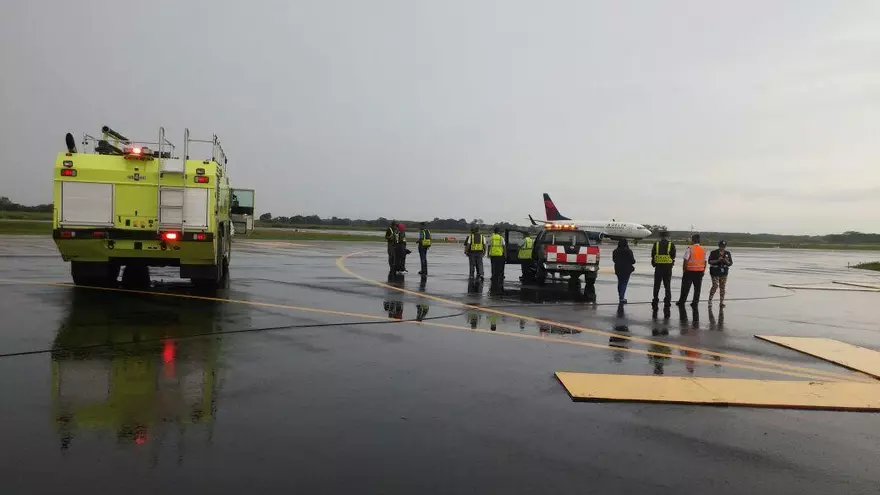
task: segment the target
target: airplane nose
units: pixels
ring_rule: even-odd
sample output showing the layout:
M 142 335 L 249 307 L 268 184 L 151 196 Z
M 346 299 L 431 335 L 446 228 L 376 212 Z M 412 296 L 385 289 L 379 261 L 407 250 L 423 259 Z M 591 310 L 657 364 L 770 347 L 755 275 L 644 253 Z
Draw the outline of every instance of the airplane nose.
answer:
M 648 236 L 652 235 L 652 231 L 646 227 L 643 226 L 643 227 L 647 233 L 647 237 Z

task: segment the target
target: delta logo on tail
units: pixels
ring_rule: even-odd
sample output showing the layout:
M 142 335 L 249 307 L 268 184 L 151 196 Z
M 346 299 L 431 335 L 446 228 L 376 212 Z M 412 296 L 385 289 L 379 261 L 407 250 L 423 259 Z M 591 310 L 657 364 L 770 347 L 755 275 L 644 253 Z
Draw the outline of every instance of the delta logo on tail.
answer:
M 546 219 L 543 224 L 553 224 L 557 222 L 573 223 L 579 228 L 589 232 L 597 233 L 602 237 L 606 237 L 614 240 L 625 239 L 642 239 L 651 235 L 651 231 L 642 225 L 637 223 L 616 221 L 615 218 L 609 221 L 575 220 L 562 215 L 551 198 L 548 193 L 543 193 Z M 533 224 L 537 226 L 537 221 L 530 215 L 529 217 Z
M 549 221 L 553 221 L 572 220 L 569 218 L 561 215 L 559 211 L 550 197 L 548 193 L 544 193 L 543 196 L 545 208 L 546 219 Z

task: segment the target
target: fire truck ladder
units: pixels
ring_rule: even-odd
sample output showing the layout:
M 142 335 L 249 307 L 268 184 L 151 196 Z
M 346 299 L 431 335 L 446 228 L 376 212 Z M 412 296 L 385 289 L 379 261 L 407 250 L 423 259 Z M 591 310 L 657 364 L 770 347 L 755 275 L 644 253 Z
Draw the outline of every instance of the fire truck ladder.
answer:
M 179 231 L 181 236 L 184 234 L 186 220 L 185 213 L 186 179 L 185 166 L 188 150 L 188 142 L 184 140 L 184 158 L 174 158 L 163 153 L 163 148 L 166 144 L 173 147 L 171 143 L 166 140 L 164 127 L 160 127 L 158 144 L 159 150 L 159 173 L 157 181 L 158 189 L 158 208 L 159 212 L 158 229 Z M 182 185 L 163 185 L 163 179 L 179 178 Z M 184 136 L 188 138 L 188 129 Z

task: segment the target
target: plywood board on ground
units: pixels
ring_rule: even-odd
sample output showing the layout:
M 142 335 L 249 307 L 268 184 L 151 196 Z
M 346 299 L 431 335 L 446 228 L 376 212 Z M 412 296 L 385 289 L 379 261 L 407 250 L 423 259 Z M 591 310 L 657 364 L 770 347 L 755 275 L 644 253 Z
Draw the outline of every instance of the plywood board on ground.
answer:
M 612 401 L 645 402 L 705 405 L 830 410 L 867 411 L 880 412 L 880 384 L 849 382 L 782 381 L 772 380 L 620 375 L 567 372 L 557 372 L 556 375 L 574 401 Z
M 825 338 L 776 336 L 756 335 L 757 338 L 846 367 L 869 375 L 876 378 L 880 378 L 880 352 L 839 341 Z

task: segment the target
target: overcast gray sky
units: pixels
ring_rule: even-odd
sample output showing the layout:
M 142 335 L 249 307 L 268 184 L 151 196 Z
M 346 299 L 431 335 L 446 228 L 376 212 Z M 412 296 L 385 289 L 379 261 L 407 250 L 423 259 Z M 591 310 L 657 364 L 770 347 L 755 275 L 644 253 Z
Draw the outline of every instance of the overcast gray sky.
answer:
M 153 138 L 162 124 L 179 143 L 185 126 L 198 135 L 218 134 L 228 152 L 234 185 L 258 189 L 258 212 L 350 217 L 447 218 L 523 221 L 528 213 L 544 215 L 540 193 L 549 192 L 563 214 L 578 218 L 626 220 L 705 230 L 823 233 L 853 230 L 880 231 L 880 1 L 570 1 L 476 0 L 152 1 L 146 2 L 5 0 L 0 18 L 0 194 L 26 204 L 51 201 L 51 165 L 66 132 L 98 131 L 105 123 L 132 137 Z

